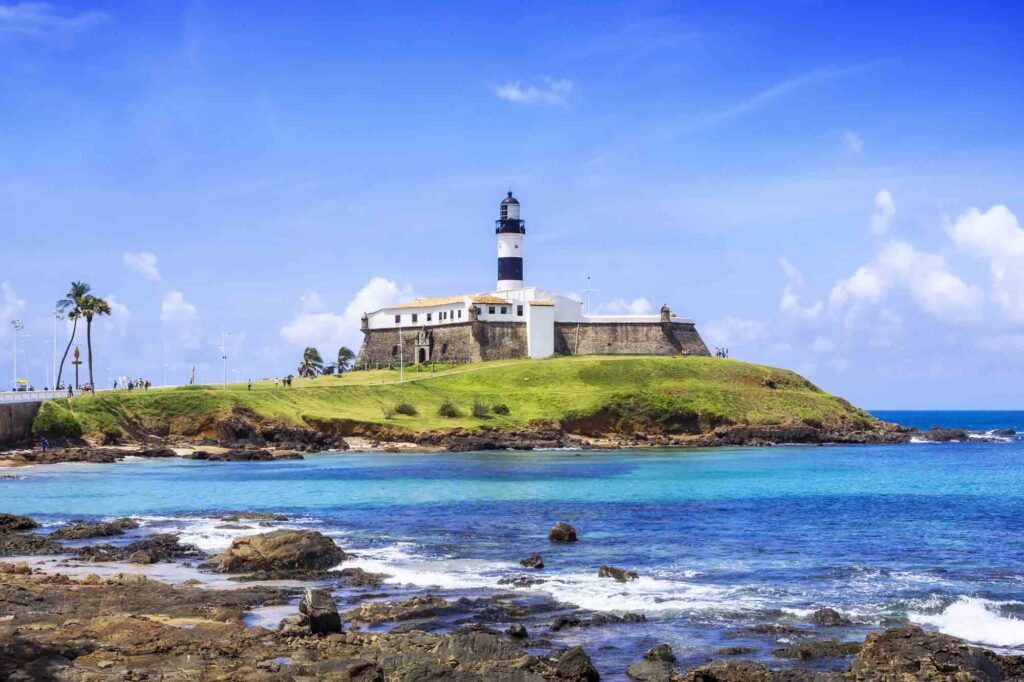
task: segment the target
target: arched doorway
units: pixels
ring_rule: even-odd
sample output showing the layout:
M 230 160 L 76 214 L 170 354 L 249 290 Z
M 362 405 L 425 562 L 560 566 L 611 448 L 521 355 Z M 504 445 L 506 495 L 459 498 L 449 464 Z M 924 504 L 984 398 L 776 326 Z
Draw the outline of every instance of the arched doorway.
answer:
M 426 349 L 422 347 L 418 349 L 418 355 L 417 362 L 421 364 L 426 362 L 427 358 L 427 354 Z

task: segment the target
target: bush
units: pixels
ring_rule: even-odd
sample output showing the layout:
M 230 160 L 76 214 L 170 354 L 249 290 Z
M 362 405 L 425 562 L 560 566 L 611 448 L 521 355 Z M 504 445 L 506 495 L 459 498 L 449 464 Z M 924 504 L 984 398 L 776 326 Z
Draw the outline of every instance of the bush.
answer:
M 408 403 L 399 403 L 394 407 L 394 411 L 399 414 L 410 416 L 413 416 L 417 414 L 417 409 L 412 405 Z
M 55 438 L 80 438 L 83 433 L 82 425 L 66 406 L 59 406 L 54 402 L 45 402 L 41 406 L 39 411 L 33 421 L 32 428 L 33 435 Z
M 381 409 L 384 419 L 392 419 L 395 415 L 395 409 L 389 406 L 382 406 Z
M 472 408 L 473 417 L 482 418 L 486 417 L 489 411 L 488 407 L 479 397 L 475 397 Z
M 492 406 L 492 412 L 497 415 L 506 416 L 510 414 L 510 409 L 505 403 L 499 403 Z
M 105 424 L 99 429 L 102 436 L 102 443 L 105 445 L 115 445 L 120 443 L 125 435 L 122 429 L 118 426 L 114 424 Z
M 455 418 L 461 416 L 461 414 L 454 402 L 449 398 L 444 398 L 438 409 L 438 415 L 447 418 Z

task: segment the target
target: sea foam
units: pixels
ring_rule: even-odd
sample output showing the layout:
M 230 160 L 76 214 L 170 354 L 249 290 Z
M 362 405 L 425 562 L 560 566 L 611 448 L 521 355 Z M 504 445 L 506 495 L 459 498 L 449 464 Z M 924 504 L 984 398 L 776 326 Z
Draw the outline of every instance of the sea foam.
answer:
M 912 622 L 936 627 L 940 632 L 975 643 L 1001 647 L 1013 647 L 1024 646 L 1024 620 L 1001 615 L 997 612 L 999 603 L 979 598 L 962 596 L 938 614 L 909 613 L 908 616 Z

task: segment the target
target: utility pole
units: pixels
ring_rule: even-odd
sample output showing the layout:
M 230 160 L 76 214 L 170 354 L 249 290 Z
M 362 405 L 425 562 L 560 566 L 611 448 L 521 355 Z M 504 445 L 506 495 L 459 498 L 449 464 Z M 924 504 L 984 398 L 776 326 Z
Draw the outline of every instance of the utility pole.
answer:
M 226 334 L 222 328 L 222 342 L 221 346 L 223 365 L 223 387 L 226 391 L 227 385 L 227 364 L 226 341 L 226 335 L 229 335 L 229 333 Z
M 52 362 L 53 366 L 53 382 L 56 383 L 57 369 L 57 364 L 56 360 L 57 348 L 58 322 L 64 319 L 63 315 L 60 311 L 55 309 L 53 312 L 54 320 L 53 352 L 53 358 Z M 55 384 L 52 388 L 56 389 Z
M 596 293 L 598 290 L 591 288 L 591 277 L 588 275 L 586 278 L 586 288 L 583 290 L 586 295 L 586 314 L 589 315 L 591 310 L 590 305 L 590 293 Z
M 17 389 L 19 385 L 18 380 L 17 361 L 18 357 L 17 342 L 19 332 L 24 329 L 23 321 L 19 319 L 11 320 L 11 322 L 13 329 L 13 356 L 14 388 Z

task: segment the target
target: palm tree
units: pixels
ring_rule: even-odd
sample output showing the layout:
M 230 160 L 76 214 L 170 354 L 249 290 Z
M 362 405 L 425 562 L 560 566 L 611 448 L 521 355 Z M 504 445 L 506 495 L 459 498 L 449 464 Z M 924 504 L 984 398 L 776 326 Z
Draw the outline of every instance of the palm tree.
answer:
M 337 363 L 338 372 L 342 373 L 347 370 L 350 365 L 355 358 L 355 354 L 352 350 L 345 346 L 342 346 L 338 352 Z
M 91 392 L 95 395 L 95 387 L 93 375 L 93 356 L 91 342 L 91 328 L 93 320 L 96 315 L 111 315 L 111 309 L 108 303 L 101 298 L 90 295 L 86 295 L 83 299 L 80 306 L 80 315 L 85 317 L 87 325 L 87 351 L 89 371 L 89 383 Z
M 72 333 L 62 358 L 55 386 L 60 386 L 63 367 L 74 340 L 77 329 L 77 322 L 81 315 L 81 304 L 92 288 L 86 283 L 73 280 L 65 297 L 57 301 L 56 306 L 58 311 L 67 313 L 68 318 L 73 321 Z
M 299 366 L 299 371 L 302 376 L 316 376 L 323 370 L 323 360 L 318 350 L 314 347 L 307 347 L 304 351 L 302 360 Z

